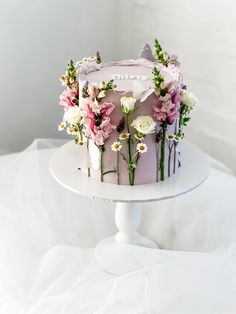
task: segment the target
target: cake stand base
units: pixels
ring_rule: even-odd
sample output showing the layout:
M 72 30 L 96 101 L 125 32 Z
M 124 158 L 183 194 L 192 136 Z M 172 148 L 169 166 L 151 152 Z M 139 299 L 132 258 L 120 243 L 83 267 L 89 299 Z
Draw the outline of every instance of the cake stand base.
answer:
M 139 261 L 144 257 L 138 255 L 143 254 L 143 250 L 138 250 L 134 256 L 131 249 L 130 251 L 130 246 L 144 247 L 148 249 L 156 249 L 159 247 L 155 242 L 148 238 L 141 236 L 137 231 L 141 221 L 141 204 L 139 203 L 117 202 L 116 206 L 115 219 L 116 225 L 119 231 L 113 236 L 100 241 L 95 249 L 95 258 L 97 263 L 102 269 L 111 274 L 120 275 L 140 269 L 142 266 Z
M 113 236 L 103 240 L 99 242 L 95 249 L 95 259 L 99 267 L 106 272 L 115 275 L 121 275 L 135 271 L 147 266 L 148 266 L 147 262 L 149 262 L 148 253 L 147 251 L 150 251 L 158 249 L 158 245 L 153 241 L 145 237 L 141 237 L 141 241 L 137 247 L 137 245 L 129 244 L 117 243 L 115 236 Z M 135 246 L 136 247 L 135 254 L 131 248 Z M 144 264 L 140 261 L 144 261 L 145 260 Z M 150 258 L 150 265 L 152 262 Z M 138 246 L 140 249 L 139 251 Z
M 53 154 L 50 164 L 50 169 L 53 176 L 57 182 L 67 189 L 75 193 L 91 198 L 115 202 L 116 206 L 115 220 L 118 231 L 116 235 L 100 242 L 95 249 L 95 257 L 98 264 L 105 271 L 113 274 L 120 275 L 140 269 L 156 263 L 158 254 L 158 245 L 151 240 L 140 235 L 137 231 L 141 221 L 141 202 L 159 201 L 174 198 L 189 192 L 201 185 L 209 175 L 210 163 L 208 157 L 197 148 L 188 143 L 182 143 L 181 154 L 182 166 L 175 175 L 162 182 L 155 182 L 148 184 L 132 186 L 102 183 L 86 176 L 82 171 L 77 171 L 78 167 L 83 167 L 85 160 L 85 152 L 83 147 L 72 156 L 71 153 L 75 144 L 71 142 L 66 144 Z

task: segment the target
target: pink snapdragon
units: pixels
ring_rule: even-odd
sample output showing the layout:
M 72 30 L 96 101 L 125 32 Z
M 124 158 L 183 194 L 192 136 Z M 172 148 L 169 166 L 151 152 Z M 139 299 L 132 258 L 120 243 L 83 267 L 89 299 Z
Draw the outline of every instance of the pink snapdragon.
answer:
M 100 104 L 95 100 L 93 101 L 89 98 L 83 98 L 80 105 L 81 110 L 81 114 L 83 118 L 82 122 L 84 126 L 84 132 L 87 137 L 92 139 L 94 143 L 98 146 L 103 146 L 106 140 L 112 132 L 116 127 L 116 126 L 112 124 L 109 116 L 115 108 L 114 104 L 107 102 Z
M 163 122 L 165 121 L 169 124 L 173 124 L 174 121 L 178 118 L 179 114 L 180 105 L 182 98 L 179 91 L 173 89 L 173 84 L 169 84 L 167 87 L 167 91 L 165 95 L 163 96 L 159 96 L 158 102 L 153 106 L 154 111 L 153 116 L 156 120 Z
M 96 84 L 89 84 L 88 87 L 88 93 L 91 99 L 95 99 L 99 94 L 99 90 Z
M 76 84 L 71 88 L 67 87 L 67 89 L 63 91 L 63 93 L 59 96 L 60 100 L 59 104 L 64 107 L 65 110 L 67 110 L 71 107 L 77 104 L 79 95 L 79 89 L 77 84 Z

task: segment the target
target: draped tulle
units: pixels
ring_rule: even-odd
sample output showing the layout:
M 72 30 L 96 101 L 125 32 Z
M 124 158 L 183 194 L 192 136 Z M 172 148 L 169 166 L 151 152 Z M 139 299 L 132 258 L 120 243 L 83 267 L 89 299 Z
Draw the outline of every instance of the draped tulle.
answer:
M 0 158 L 0 313 L 8 314 L 76 314 L 157 314 L 198 314 L 235 313 L 236 307 L 236 232 L 235 224 L 236 220 L 236 179 L 230 175 L 216 169 L 212 169 L 208 180 L 195 191 L 175 199 L 156 203 L 143 204 L 143 218 L 140 232 L 156 241 L 163 250 L 148 249 L 133 246 L 128 249 L 138 258 L 140 250 L 145 250 L 139 270 L 117 277 L 102 271 L 96 264 L 94 257 L 94 247 L 99 240 L 115 232 L 114 217 L 114 204 L 87 199 L 74 194 L 59 186 L 52 178 L 49 171 L 49 160 L 56 147 L 64 143 L 59 140 L 35 140 L 30 147 L 21 153 Z

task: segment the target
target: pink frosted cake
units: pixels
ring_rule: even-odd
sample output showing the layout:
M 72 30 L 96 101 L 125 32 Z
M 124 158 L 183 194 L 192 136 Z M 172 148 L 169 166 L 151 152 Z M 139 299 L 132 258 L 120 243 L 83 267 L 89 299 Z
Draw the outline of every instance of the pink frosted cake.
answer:
M 66 129 L 68 134 L 73 135 L 76 145 L 84 145 L 87 150 L 88 165 L 86 169 L 81 169 L 85 174 L 96 180 L 115 184 L 132 185 L 162 181 L 175 174 L 181 165 L 180 144 L 184 136 L 183 129 L 190 118 L 189 114 L 197 99 L 188 91 L 183 83 L 178 61 L 176 56 L 169 56 L 161 47 L 157 40 L 155 40 L 155 58 L 152 54 L 151 48 L 147 45 L 142 49 L 138 60 L 125 60 L 107 63 L 102 63 L 99 53 L 93 57 L 85 58 L 74 65 L 73 61 L 69 61 L 66 72 L 61 78 L 62 85 L 67 87 L 60 97 L 60 103 L 64 108 L 63 120 L 59 126 L 59 130 Z

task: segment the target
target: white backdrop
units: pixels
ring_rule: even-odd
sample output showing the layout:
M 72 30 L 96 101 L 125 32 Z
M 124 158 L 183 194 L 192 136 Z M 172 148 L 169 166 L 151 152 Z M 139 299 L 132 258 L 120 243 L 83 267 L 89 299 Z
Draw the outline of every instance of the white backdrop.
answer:
M 0 115 L 1 119 L 0 128 L 0 152 L 6 149 L 15 151 L 23 149 L 31 143 L 34 138 L 41 137 L 58 137 L 63 135 L 57 133 L 57 126 L 60 121 L 62 112 L 58 105 L 58 97 L 62 90 L 58 78 L 64 71 L 68 58 L 78 59 L 88 55 L 94 55 L 99 48 L 104 59 L 119 58 L 118 52 L 119 48 L 119 5 L 118 1 L 104 0 L 97 1 L 89 0 L 84 1 L 78 0 L 64 0 L 60 1 L 54 0 L 10 0 L 4 1 L 0 0 L 0 37 L 1 41 L 0 58 L 0 67 L 1 71 L 0 80 Z
M 172 0 L 159 1 L 153 0 L 133 0 L 131 11 L 133 15 L 129 18 L 133 21 L 130 33 L 130 44 L 127 48 L 132 56 L 145 41 L 151 42 L 154 37 L 158 37 L 163 46 L 168 51 L 179 55 L 185 80 L 189 88 L 200 99 L 200 106 L 193 114 L 192 122 L 187 133 L 189 139 L 214 157 L 227 164 L 236 173 L 236 90 L 236 78 L 235 74 L 236 64 L 236 42 L 235 38 L 236 20 L 236 4 L 234 0 L 223 1 L 219 0 L 200 0 L 196 1 L 180 0 L 176 1 Z
M 150 0 L 128 0 L 117 1 L 113 0 L 87 1 L 77 0 L 48 1 L 44 0 L 0 1 L 0 35 L 1 39 L 0 62 L 1 73 L 0 80 L 0 114 L 1 118 L 0 129 L 0 152 L 6 149 L 14 151 L 24 149 L 35 137 L 58 137 L 63 135 L 57 133 L 57 124 L 61 116 L 61 111 L 57 104 L 61 88 L 57 80 L 68 58 L 77 58 L 93 54 L 98 48 L 105 60 L 130 57 L 134 58 L 144 42 L 152 42 L 154 37 L 158 37 L 165 48 L 170 52 L 179 54 L 185 79 L 189 87 L 200 99 L 200 107 L 194 112 L 192 121 L 187 132 L 189 139 L 216 158 L 224 162 L 236 172 L 236 142 L 235 138 L 236 128 L 235 84 L 236 48 L 235 34 L 236 20 L 236 4 L 234 0 L 222 1 L 218 0 L 180 1 L 168 0 L 164 1 Z

